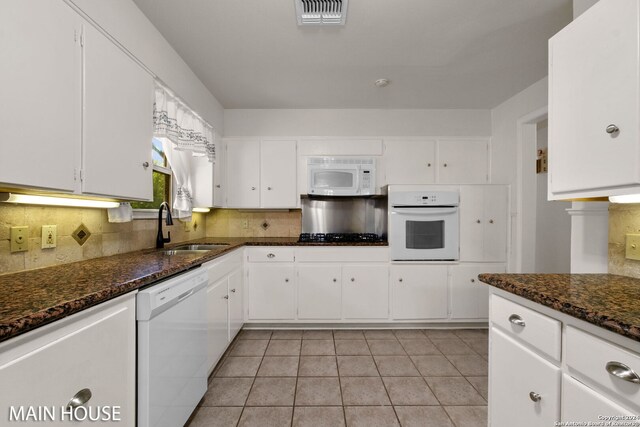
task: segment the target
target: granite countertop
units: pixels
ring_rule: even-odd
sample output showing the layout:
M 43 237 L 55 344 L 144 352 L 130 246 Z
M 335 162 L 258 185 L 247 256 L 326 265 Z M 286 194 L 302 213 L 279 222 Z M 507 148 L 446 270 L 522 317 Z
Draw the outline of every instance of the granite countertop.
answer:
M 387 242 L 363 243 L 298 243 L 296 238 L 204 238 L 165 246 L 165 250 L 178 245 L 197 243 L 228 243 L 227 247 L 198 254 L 184 254 L 173 256 L 167 256 L 157 249 L 150 249 L 38 269 L 0 275 L 0 342 L 16 336 L 114 298 L 202 264 L 243 246 L 386 246 Z
M 606 274 L 481 274 L 479 278 L 482 282 L 585 321 L 640 342 L 640 279 L 623 276 Z

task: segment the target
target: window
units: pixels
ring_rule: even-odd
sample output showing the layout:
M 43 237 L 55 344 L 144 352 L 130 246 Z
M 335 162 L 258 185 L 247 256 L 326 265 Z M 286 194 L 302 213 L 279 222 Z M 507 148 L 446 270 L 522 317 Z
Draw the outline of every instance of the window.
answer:
M 162 142 L 158 138 L 153 138 L 152 143 L 153 177 L 153 201 L 149 202 L 131 202 L 132 209 L 150 209 L 157 210 L 162 202 L 167 201 L 171 207 L 171 194 L 172 173 L 162 146 Z

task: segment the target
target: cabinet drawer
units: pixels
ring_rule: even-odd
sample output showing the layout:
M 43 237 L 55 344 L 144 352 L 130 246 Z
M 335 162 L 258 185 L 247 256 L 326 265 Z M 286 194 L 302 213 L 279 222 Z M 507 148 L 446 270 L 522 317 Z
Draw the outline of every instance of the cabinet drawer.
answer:
M 572 327 L 568 327 L 566 334 L 566 362 L 571 374 L 586 382 L 604 390 L 613 396 L 613 400 L 627 403 L 636 409 L 640 407 L 640 383 L 635 383 L 624 380 L 608 372 L 607 365 L 613 363 L 625 365 L 638 375 L 640 375 L 640 355 L 629 351 L 606 341 Z M 621 372 L 625 367 L 620 367 Z
M 563 375 L 562 384 L 562 421 L 567 422 L 573 421 L 590 422 L 594 425 L 603 421 L 600 416 L 632 416 L 632 412 L 622 407 L 567 375 Z
M 294 248 L 278 247 L 265 247 L 263 248 L 252 248 L 248 249 L 248 261 L 253 262 L 294 262 Z
M 561 349 L 561 323 L 535 311 L 495 295 L 491 295 L 491 312 L 490 319 L 493 324 L 499 327 L 510 335 L 530 345 L 541 353 L 557 361 L 560 361 Z

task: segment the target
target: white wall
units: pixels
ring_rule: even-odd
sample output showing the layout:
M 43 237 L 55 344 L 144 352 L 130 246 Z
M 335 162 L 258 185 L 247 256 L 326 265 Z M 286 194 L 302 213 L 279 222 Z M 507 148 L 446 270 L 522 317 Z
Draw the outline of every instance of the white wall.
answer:
M 523 219 L 522 214 L 519 210 L 518 177 L 518 170 L 522 170 L 518 155 L 518 146 L 523 143 L 522 126 L 522 120 L 531 115 L 546 108 L 548 103 L 548 79 L 544 78 L 493 109 L 491 113 L 492 127 L 492 140 L 490 156 L 491 162 L 491 182 L 495 184 L 507 184 L 511 186 L 511 213 L 512 217 L 510 253 L 508 270 L 515 272 L 520 270 L 519 260 L 522 252 L 521 239 L 533 249 L 535 244 L 535 238 L 520 238 L 518 230 L 535 230 L 535 196 L 530 205 L 524 209 L 529 213 L 529 228 L 522 227 Z
M 395 110 L 373 109 L 227 109 L 224 113 L 225 133 L 226 137 L 249 136 L 491 136 L 491 115 L 489 110 L 437 110 L 401 109 Z
M 137 7 L 132 0 L 67 0 L 79 8 L 120 43 L 182 98 L 187 103 L 211 124 L 220 135 L 224 133 L 224 111 L 221 105 L 146 17 Z

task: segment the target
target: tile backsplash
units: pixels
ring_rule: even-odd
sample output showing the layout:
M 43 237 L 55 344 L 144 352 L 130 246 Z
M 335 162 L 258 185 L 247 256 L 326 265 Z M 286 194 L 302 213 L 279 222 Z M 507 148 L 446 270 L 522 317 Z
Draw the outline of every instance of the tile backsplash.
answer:
M 640 204 L 610 204 L 609 211 L 608 264 L 608 269 L 609 273 L 623 275 L 633 277 L 640 278 L 640 261 L 625 259 L 625 246 L 626 234 L 640 234 Z
M 154 247 L 157 231 L 157 220 L 136 220 L 126 223 L 108 223 L 107 211 L 103 209 L 73 208 L 67 207 L 40 207 L 2 204 L 0 208 L 0 274 L 49 266 L 139 250 Z M 175 220 L 174 226 L 164 228 L 171 231 L 172 243 L 205 237 L 206 222 L 204 214 L 195 214 L 188 233 L 183 222 Z M 28 250 L 24 252 L 10 253 L 10 227 L 28 225 Z M 41 249 L 41 229 L 42 225 L 57 225 L 57 248 Z M 91 234 L 82 246 L 75 241 L 71 234 L 83 223 Z
M 302 222 L 301 210 L 281 211 L 242 211 L 231 209 L 215 209 L 207 215 L 206 232 L 207 237 L 298 237 L 301 232 Z

